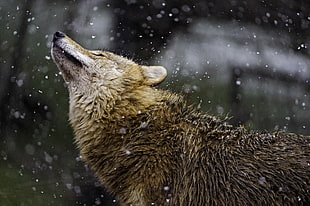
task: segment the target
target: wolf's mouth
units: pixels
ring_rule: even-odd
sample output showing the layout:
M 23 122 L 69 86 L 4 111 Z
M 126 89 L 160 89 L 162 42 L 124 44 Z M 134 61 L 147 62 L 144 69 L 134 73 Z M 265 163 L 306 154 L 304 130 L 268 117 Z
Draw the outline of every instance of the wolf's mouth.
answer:
M 52 42 L 52 55 L 54 54 L 56 58 L 58 57 L 67 59 L 65 60 L 69 62 L 70 62 L 80 67 L 87 66 L 88 66 L 91 61 L 91 60 L 87 55 L 83 54 L 84 48 L 83 48 L 73 41 L 63 33 L 59 31 L 58 31 L 54 33 L 54 34 Z
M 71 54 L 65 50 L 55 42 L 53 42 L 53 47 L 55 47 L 60 50 L 61 54 L 64 56 L 70 61 L 74 64 L 76 64 L 76 65 L 81 67 L 83 66 L 82 62 L 75 57 Z
M 81 67 L 83 66 L 82 62 L 81 62 L 76 58 L 74 56 L 62 49 L 61 50 L 62 52 L 67 59 L 73 63 Z

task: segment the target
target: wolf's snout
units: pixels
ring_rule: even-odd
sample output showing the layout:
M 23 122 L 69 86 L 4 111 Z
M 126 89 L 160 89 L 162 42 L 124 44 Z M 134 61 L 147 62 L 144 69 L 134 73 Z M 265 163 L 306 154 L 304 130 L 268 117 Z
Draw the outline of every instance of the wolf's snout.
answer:
M 54 41 L 58 39 L 62 38 L 66 36 L 63 32 L 59 31 L 58 31 L 54 33 L 53 40 Z

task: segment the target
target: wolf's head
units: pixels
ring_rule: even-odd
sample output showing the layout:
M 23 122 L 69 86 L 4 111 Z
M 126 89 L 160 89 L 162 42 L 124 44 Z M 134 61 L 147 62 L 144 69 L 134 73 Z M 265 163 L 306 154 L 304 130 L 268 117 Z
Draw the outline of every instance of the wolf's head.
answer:
M 86 87 L 84 89 L 89 90 L 93 89 L 88 87 L 93 87 L 98 84 L 101 86 L 109 88 L 120 87 L 124 84 L 135 85 L 154 85 L 158 84 L 164 80 L 167 74 L 166 69 L 160 66 L 145 66 L 139 65 L 128 59 L 110 52 L 106 52 L 97 50 L 87 50 L 75 42 L 63 33 L 58 31 L 54 35 L 51 48 L 52 58 L 62 73 L 64 80 L 69 84 Z
M 64 79 L 67 82 L 70 95 L 71 106 L 78 106 L 85 110 L 89 110 L 93 113 L 98 113 L 98 111 L 106 110 L 105 114 L 114 108 L 116 101 L 124 103 L 139 98 L 142 103 L 149 101 L 146 93 L 142 94 L 142 92 L 151 88 L 151 86 L 158 84 L 164 80 L 167 74 L 166 69 L 160 66 L 145 66 L 139 65 L 128 59 L 110 52 L 106 52 L 97 50 L 86 50 L 63 33 L 58 31 L 54 34 L 51 51 L 53 59 L 61 72 Z

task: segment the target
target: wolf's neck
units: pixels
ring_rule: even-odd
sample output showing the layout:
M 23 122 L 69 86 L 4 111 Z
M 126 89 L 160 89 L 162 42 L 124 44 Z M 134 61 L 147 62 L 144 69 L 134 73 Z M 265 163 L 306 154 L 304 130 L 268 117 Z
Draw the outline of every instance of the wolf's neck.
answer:
M 98 130 L 104 130 L 112 122 L 122 121 L 124 118 L 129 119 L 133 119 L 137 116 L 147 112 L 152 107 L 159 108 L 163 106 L 173 98 L 177 99 L 177 95 L 150 87 L 142 87 L 136 89 L 131 92 L 124 93 L 120 95 L 118 94 L 114 94 L 113 91 L 104 91 L 96 93 L 81 93 L 70 91 L 70 111 L 69 113 L 70 121 L 75 132 L 77 138 L 84 136 Z

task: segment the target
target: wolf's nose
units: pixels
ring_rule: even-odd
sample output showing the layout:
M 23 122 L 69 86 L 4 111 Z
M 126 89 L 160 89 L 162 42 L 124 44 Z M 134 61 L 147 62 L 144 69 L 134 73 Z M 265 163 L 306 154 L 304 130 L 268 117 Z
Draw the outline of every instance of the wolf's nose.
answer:
M 59 31 L 58 31 L 54 33 L 53 40 L 54 41 L 58 39 L 62 38 L 66 36 L 63 32 Z

